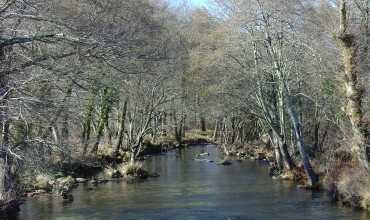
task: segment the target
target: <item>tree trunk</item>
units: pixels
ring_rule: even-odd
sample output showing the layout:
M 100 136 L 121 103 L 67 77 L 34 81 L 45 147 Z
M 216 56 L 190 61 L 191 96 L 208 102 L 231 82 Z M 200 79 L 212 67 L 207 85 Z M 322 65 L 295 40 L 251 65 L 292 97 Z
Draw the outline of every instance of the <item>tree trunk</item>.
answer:
M 123 140 L 125 128 L 125 122 L 127 110 L 128 99 L 127 98 L 124 102 L 124 103 L 121 114 L 120 121 L 118 136 L 118 140 L 114 149 L 115 149 L 115 151 L 114 156 L 116 160 L 119 154 L 119 151 L 121 148 Z
M 105 88 L 103 92 L 103 101 L 100 112 L 99 122 L 97 130 L 96 140 L 94 145 L 91 151 L 91 153 L 96 154 L 98 151 L 99 146 L 101 138 L 103 135 L 104 129 L 107 128 L 107 124 L 109 119 L 109 115 L 111 107 L 111 102 L 112 94 L 110 89 L 109 88 Z
M 272 143 L 274 143 L 274 150 L 275 154 L 276 164 L 280 170 L 281 169 L 284 168 L 284 161 L 282 159 L 282 155 L 279 147 L 278 136 L 277 138 L 274 134 L 273 136 Z
M 162 134 L 163 136 L 167 136 L 168 131 L 167 130 L 167 113 L 165 112 L 163 112 L 161 118 L 162 126 L 161 124 L 162 130 Z
M 81 139 L 83 140 L 81 140 L 83 147 L 83 155 L 86 155 L 91 133 L 91 127 L 93 114 L 94 110 L 95 100 L 95 93 L 94 91 L 90 98 L 89 99 L 86 108 L 86 110 L 83 121 L 83 131 Z
M 206 127 L 206 121 L 203 115 L 201 115 L 200 120 L 201 127 L 201 131 L 204 132 L 207 130 Z
M 219 130 L 218 132 L 219 128 L 219 120 L 217 117 L 215 124 L 215 126 L 212 139 L 214 140 L 212 141 L 217 141 L 218 137 L 218 134 Z
M 344 66 L 344 72 L 346 95 L 346 114 L 351 122 L 352 132 L 352 137 L 350 149 L 355 158 L 368 170 L 368 159 L 366 153 L 366 145 L 369 141 L 367 137 L 367 127 L 363 122 L 363 117 L 364 115 L 362 109 L 363 89 L 360 84 L 359 79 L 360 73 L 359 68 L 361 64 L 357 62 L 360 60 L 358 52 L 360 45 L 356 40 L 356 38 L 352 33 L 348 33 L 347 6 L 346 1 L 342 0 L 340 7 L 340 31 L 336 39 L 339 43 L 342 51 L 343 62 Z
M 302 159 L 305 171 L 309 179 L 309 185 L 313 186 L 317 186 L 316 185 L 318 181 L 318 177 L 314 171 L 311 165 L 310 160 L 306 152 L 304 141 L 301 129 L 301 125 L 298 119 L 297 115 L 292 108 L 291 104 L 290 97 L 288 97 L 288 102 L 286 106 L 289 115 L 294 128 L 295 138 L 296 136 L 298 148 Z
M 14 204 L 18 205 L 18 200 L 16 179 L 15 177 L 16 173 L 12 171 L 12 166 L 16 166 L 13 162 L 13 157 L 7 153 L 10 148 L 10 122 L 9 115 L 8 100 L 9 94 L 6 94 L 9 88 L 8 83 L 8 78 L 7 74 L 0 74 L 0 97 L 2 97 L 2 101 L 0 101 L 0 117 L 1 130 L 0 149 L 0 209 L 7 209 L 10 204 Z M 0 59 L 0 63 L 2 61 L 3 55 Z M 1 55 L 5 54 L 0 54 Z

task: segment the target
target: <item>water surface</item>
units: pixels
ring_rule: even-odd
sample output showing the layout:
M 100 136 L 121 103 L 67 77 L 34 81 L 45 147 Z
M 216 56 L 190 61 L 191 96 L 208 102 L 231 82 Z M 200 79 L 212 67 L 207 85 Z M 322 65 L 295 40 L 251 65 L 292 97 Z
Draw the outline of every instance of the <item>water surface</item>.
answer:
M 49 220 L 56 219 L 60 220 L 99 219 L 150 220 L 257 220 L 323 219 L 334 220 L 345 219 L 370 219 L 370 216 L 363 212 L 357 212 L 350 209 L 333 205 L 323 193 L 315 193 L 298 188 L 288 182 L 273 180 L 268 176 L 267 167 L 259 162 L 246 161 L 242 162 L 235 162 L 230 166 L 223 166 L 203 161 L 195 161 L 194 158 L 200 153 L 206 151 L 210 153 L 209 160 L 219 161 L 222 156 L 213 145 L 192 147 L 184 150 L 173 151 L 167 154 L 153 157 L 145 161 L 145 166 L 150 170 L 160 173 L 161 177 L 139 183 L 129 184 L 122 182 L 111 182 L 99 186 L 93 190 L 89 190 L 86 184 L 74 190 L 74 203 L 64 204 L 58 199 L 48 196 L 27 200 L 22 206 L 18 218 L 34 220 Z

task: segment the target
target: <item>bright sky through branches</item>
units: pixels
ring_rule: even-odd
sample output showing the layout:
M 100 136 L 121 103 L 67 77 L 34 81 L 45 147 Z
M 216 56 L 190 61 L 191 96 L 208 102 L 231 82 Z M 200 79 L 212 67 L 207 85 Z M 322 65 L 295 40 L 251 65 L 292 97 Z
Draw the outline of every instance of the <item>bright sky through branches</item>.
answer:
M 188 0 L 190 4 L 192 4 L 193 6 L 200 7 L 205 6 L 207 5 L 207 1 L 209 0 Z M 178 0 L 169 0 L 171 3 L 176 5 L 180 3 L 182 1 Z

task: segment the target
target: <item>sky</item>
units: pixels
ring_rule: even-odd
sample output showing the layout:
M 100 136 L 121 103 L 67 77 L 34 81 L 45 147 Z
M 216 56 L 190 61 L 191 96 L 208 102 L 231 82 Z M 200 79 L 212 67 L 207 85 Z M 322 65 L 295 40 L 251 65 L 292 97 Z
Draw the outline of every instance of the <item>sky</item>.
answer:
M 207 4 L 207 0 L 186 0 L 190 2 L 189 3 L 196 7 L 200 7 L 208 5 Z M 181 1 L 179 0 L 169 0 L 171 3 L 176 5 L 177 4 Z

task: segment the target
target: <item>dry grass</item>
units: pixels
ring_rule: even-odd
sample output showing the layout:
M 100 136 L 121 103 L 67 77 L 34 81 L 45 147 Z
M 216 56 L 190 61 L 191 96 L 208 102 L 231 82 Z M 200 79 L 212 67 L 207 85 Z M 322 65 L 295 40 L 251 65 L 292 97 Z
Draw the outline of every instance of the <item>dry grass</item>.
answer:
M 134 163 L 122 164 L 117 167 L 117 169 L 122 175 L 131 176 L 137 176 L 146 171 L 144 171 L 142 163 L 138 162 L 132 162 Z
M 352 157 L 351 153 L 343 149 L 339 150 L 335 153 L 335 159 L 328 171 L 324 179 L 324 185 L 326 189 L 328 189 L 333 199 L 341 202 L 346 205 L 356 208 L 359 208 L 369 210 L 370 206 L 370 176 L 369 171 L 362 167 L 358 161 Z

